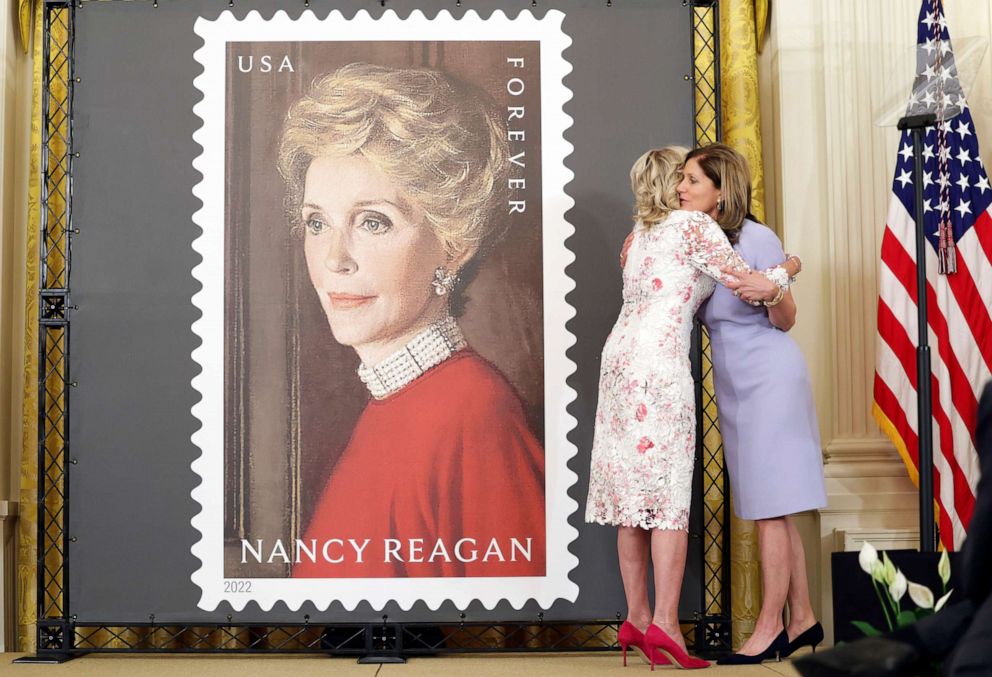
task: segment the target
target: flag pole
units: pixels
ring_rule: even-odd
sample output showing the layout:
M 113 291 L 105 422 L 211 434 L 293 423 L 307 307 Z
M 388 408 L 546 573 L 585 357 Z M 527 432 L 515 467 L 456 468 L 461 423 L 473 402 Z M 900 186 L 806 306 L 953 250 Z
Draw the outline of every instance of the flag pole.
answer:
M 917 369 L 918 458 L 919 486 L 920 552 L 934 552 L 936 547 L 935 530 L 933 474 L 931 374 L 930 348 L 928 342 L 926 251 L 927 245 L 924 232 L 923 175 L 922 138 L 925 128 L 936 125 L 936 114 L 905 116 L 898 123 L 898 130 L 910 130 L 913 141 L 916 245 L 918 344 L 916 349 Z

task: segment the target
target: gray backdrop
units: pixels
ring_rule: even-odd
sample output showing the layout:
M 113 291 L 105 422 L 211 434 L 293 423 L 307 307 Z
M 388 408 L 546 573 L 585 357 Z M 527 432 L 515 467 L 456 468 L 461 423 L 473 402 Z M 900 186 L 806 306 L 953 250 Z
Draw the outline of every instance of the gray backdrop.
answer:
M 189 300 L 198 287 L 190 272 L 198 260 L 190 245 L 199 233 L 190 216 L 200 207 L 190 188 L 201 179 L 190 163 L 201 151 L 191 136 L 201 123 L 191 110 L 200 97 L 191 82 L 201 69 L 191 55 L 203 44 L 192 29 L 197 16 L 213 18 L 230 8 L 224 0 L 164 1 L 155 9 L 150 2 L 86 2 L 76 12 L 74 130 L 73 221 L 79 231 L 72 242 L 72 303 L 70 373 L 79 386 L 71 391 L 71 467 L 69 535 L 69 611 L 81 622 L 159 622 L 224 622 L 231 609 L 224 603 L 211 613 L 196 608 L 200 593 L 189 577 L 199 565 L 189 548 L 200 536 L 189 523 L 199 507 L 189 496 L 198 479 L 189 466 L 199 452 L 189 439 L 198 424 L 189 411 L 199 397 L 189 384 L 197 368 L 189 356 L 197 342 L 190 328 L 198 313 Z M 576 148 L 566 163 L 576 176 L 566 189 L 577 204 L 566 216 L 577 230 L 568 243 L 577 260 L 567 269 L 577 286 L 568 298 L 578 315 L 568 326 L 578 341 L 568 354 L 579 366 L 570 383 L 579 393 L 570 410 L 580 423 L 570 436 L 579 452 L 570 465 L 580 478 L 570 492 L 580 507 L 570 520 L 580 531 L 571 548 L 581 562 L 571 575 L 581 590 L 576 603 L 558 602 L 543 615 L 548 620 L 612 618 L 626 608 L 616 562 L 615 529 L 583 523 L 601 349 L 621 303 L 618 249 L 630 226 L 629 167 L 646 148 L 692 141 L 691 86 L 683 77 L 691 67 L 689 8 L 676 0 L 619 0 L 608 8 L 604 0 L 519 1 L 466 0 L 460 9 L 453 1 L 389 0 L 388 7 L 403 16 L 417 7 L 429 15 L 442 7 L 457 16 L 470 8 L 479 12 L 560 9 L 566 12 L 564 29 L 574 42 L 564 55 L 574 69 L 564 82 L 575 96 L 564 109 L 575 121 L 565 136 Z M 280 603 L 267 613 L 251 602 L 234 621 L 289 622 L 377 619 L 387 612 L 392 620 L 458 619 L 460 611 L 449 604 L 434 612 L 420 603 L 407 612 L 392 607 L 378 612 L 363 604 L 351 613 L 334 604 L 324 613 L 307 604 L 295 613 Z M 503 603 L 490 612 L 477 605 L 465 610 L 467 621 L 533 619 L 539 610 L 531 604 L 518 611 Z M 691 547 L 682 605 L 683 619 L 700 609 L 699 586 L 701 563 Z M 311 0 L 309 8 L 322 17 L 334 7 L 349 15 L 359 8 L 381 14 L 379 1 Z M 304 2 L 237 1 L 233 10 L 239 17 L 256 8 L 268 17 L 277 8 L 298 16 Z M 690 532 L 700 532 L 696 514 Z

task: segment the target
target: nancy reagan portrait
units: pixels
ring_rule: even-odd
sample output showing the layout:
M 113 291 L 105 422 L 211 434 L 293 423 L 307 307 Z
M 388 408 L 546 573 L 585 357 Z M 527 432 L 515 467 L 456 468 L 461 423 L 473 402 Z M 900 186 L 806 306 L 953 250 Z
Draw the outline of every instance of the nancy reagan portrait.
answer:
M 539 56 L 531 43 L 336 43 L 232 45 L 229 49 L 229 90 L 225 342 L 225 576 L 236 577 L 349 578 L 543 576 L 546 567 L 541 236 Z

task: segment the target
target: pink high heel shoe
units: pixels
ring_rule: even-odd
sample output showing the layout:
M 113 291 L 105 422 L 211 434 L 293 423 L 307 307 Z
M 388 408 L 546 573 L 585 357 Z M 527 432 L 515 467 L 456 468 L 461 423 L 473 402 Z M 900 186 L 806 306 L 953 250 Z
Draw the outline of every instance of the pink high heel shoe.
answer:
M 664 665 L 668 663 L 668 659 L 658 651 L 649 652 L 645 644 L 645 635 L 632 624 L 624 620 L 618 632 L 617 638 L 622 650 L 624 668 L 627 666 L 627 652 L 628 648 L 633 648 L 645 663 Z M 653 659 L 649 658 L 649 654 L 653 654 Z
M 696 669 L 708 667 L 710 663 L 705 660 L 690 656 L 657 625 L 651 624 L 644 636 L 644 645 L 653 651 L 648 655 L 653 657 L 655 653 L 661 653 L 673 664 L 684 669 Z M 653 671 L 655 662 L 651 661 L 651 668 Z

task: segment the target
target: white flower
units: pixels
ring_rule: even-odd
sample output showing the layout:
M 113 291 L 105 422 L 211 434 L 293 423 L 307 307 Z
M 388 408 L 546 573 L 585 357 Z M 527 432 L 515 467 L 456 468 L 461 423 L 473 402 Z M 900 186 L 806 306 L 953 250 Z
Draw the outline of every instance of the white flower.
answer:
M 943 607 L 950 597 L 954 589 L 951 589 L 944 595 L 938 600 L 934 608 L 935 612 L 940 611 L 942 607 Z
M 858 557 L 859 564 L 863 571 L 871 576 L 874 565 L 878 560 L 878 554 L 876 549 L 871 544 L 866 541 L 863 544 Z
M 871 576 L 876 583 L 885 584 L 885 568 L 883 564 L 880 560 L 876 560 L 871 571 Z
M 947 550 L 943 550 L 937 567 L 939 576 L 942 582 L 945 586 L 949 582 L 951 573 L 949 558 Z
M 931 609 L 934 605 L 934 596 L 930 589 L 922 585 L 912 582 L 908 582 L 908 589 L 909 595 L 913 602 L 919 607 L 923 609 Z
M 886 585 L 891 586 L 894 582 L 896 577 L 897 571 L 896 567 L 888 556 L 884 551 L 882 554 L 882 562 L 884 566 L 884 577 Z
M 908 584 L 907 579 L 901 571 L 897 569 L 894 577 L 888 588 L 890 594 L 895 602 L 899 602 L 907 590 Z

